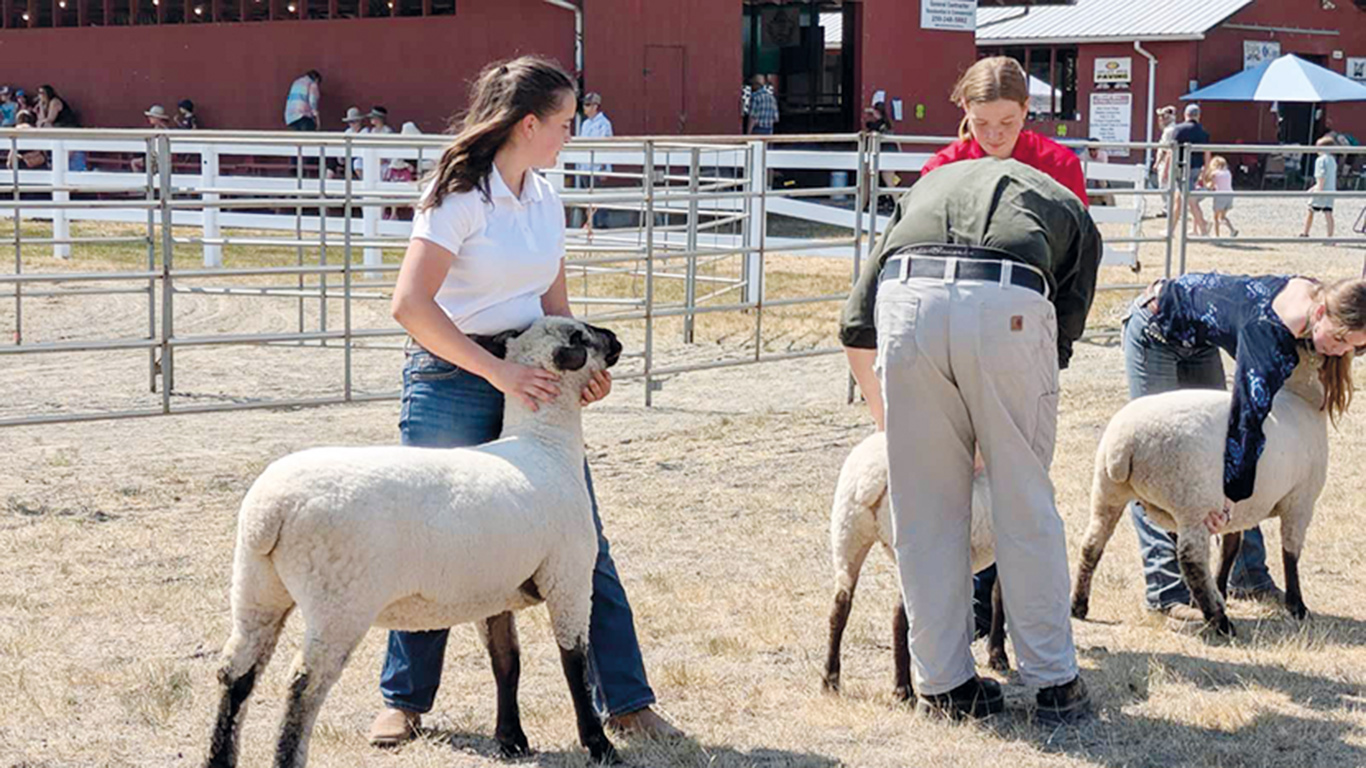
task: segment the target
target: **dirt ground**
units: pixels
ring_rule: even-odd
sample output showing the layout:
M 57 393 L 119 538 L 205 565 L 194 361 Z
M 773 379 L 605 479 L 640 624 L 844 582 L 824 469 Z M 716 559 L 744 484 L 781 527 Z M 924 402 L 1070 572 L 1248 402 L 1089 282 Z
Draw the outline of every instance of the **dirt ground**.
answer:
M 869 557 L 846 639 L 843 696 L 825 697 L 818 686 L 832 592 L 827 538 L 830 497 L 843 456 L 872 428 L 863 407 L 845 405 L 846 373 L 838 356 L 668 376 L 653 408 L 645 408 L 641 381 L 625 381 L 585 415 L 590 459 L 613 551 L 632 601 L 649 674 L 663 712 L 690 734 L 686 742 L 661 744 L 617 738 L 628 763 L 644 766 L 1168 766 L 1366 766 L 1366 608 L 1362 604 L 1366 535 L 1359 524 L 1366 429 L 1355 411 L 1331 434 L 1331 471 L 1301 564 L 1310 621 L 1300 624 L 1278 608 L 1234 600 L 1230 611 L 1242 634 L 1231 643 L 1172 633 L 1141 609 L 1141 583 L 1132 528 L 1122 524 L 1098 573 L 1090 620 L 1073 623 L 1081 661 L 1099 716 L 1083 727 L 1048 730 L 1030 724 L 1032 692 L 1007 679 L 1008 712 L 983 724 L 951 725 L 918 718 L 891 700 L 890 618 L 897 595 L 891 565 L 880 553 Z M 202 761 L 215 702 L 216 655 L 228 632 L 228 591 L 237 504 L 258 472 L 274 458 L 312 445 L 396 443 L 397 403 L 387 403 L 0 429 L 0 734 L 0 767 L 193 766 Z M 449 647 L 443 685 L 422 740 L 393 752 L 368 747 L 364 733 L 380 702 L 377 686 L 385 633 L 370 632 L 323 709 L 310 755 L 315 766 L 479 766 L 500 764 L 493 738 L 494 688 L 486 657 L 469 627 L 459 627 Z M 1105 340 L 1081 344 L 1063 380 L 1059 438 L 1053 474 L 1073 560 L 1086 520 L 1092 458 L 1099 433 L 1127 396 L 1120 351 Z M 0 357 L 0 415 L 151 405 L 145 351 L 109 356 Z M 196 404 L 339 388 L 339 351 L 277 347 L 188 350 L 177 361 L 177 397 Z M 586 766 L 543 609 L 520 614 L 524 654 L 521 703 L 536 766 Z M 25 304 L 25 327 L 41 340 L 139 333 L 146 321 L 146 296 L 37 300 Z M 1347 248 L 1193 247 L 1191 268 L 1247 272 L 1303 272 L 1330 278 L 1359 274 L 1363 250 Z M 186 296 L 177 333 L 288 329 L 298 320 L 289 300 Z M 245 766 L 267 765 L 301 628 L 295 616 L 251 704 L 243 737 Z M 395 387 L 400 352 L 387 349 L 356 353 L 357 387 L 378 392 Z M 780 347 L 830 343 L 830 314 L 810 313 L 771 325 Z M 1244 235 L 1280 235 L 1301 223 L 1300 210 L 1235 208 Z M 752 352 L 735 327 L 717 325 L 679 359 Z M 785 273 L 828 273 L 819 286 L 847 281 L 847 265 L 781 264 Z M 1115 328 L 1123 296 L 1098 299 L 1092 326 Z M 1271 569 L 1280 579 L 1279 530 L 1267 525 Z M 1107 270 L 1113 279 L 1150 280 L 1160 259 L 1146 260 L 1143 275 Z M 0 329 L 8 333 L 14 316 L 0 309 Z

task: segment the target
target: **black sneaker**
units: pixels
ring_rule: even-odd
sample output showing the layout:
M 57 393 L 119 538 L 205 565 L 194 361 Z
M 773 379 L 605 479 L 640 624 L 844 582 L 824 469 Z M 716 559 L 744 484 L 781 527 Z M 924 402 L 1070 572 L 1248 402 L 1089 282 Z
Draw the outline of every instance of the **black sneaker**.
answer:
M 1090 714 L 1090 698 L 1082 678 L 1079 675 L 1070 682 L 1060 685 L 1039 689 L 1036 699 L 1037 703 L 1036 720 L 1044 725 L 1075 725 Z
M 1004 711 L 1004 697 L 1000 686 L 997 681 L 975 677 L 945 693 L 930 695 L 921 694 L 917 695 L 916 712 L 920 714 L 936 715 L 955 720 L 966 718 L 982 718 Z

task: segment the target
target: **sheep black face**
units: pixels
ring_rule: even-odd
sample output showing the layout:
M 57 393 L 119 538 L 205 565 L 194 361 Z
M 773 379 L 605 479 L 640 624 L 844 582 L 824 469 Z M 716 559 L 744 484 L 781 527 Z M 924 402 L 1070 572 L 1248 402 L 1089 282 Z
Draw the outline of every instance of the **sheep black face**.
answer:
M 585 328 L 570 330 L 565 344 L 556 349 L 554 355 L 554 366 L 563 371 L 576 371 L 582 369 L 587 363 L 591 352 L 596 350 L 603 354 L 603 368 L 610 368 L 618 362 L 622 347 L 614 333 L 604 328 L 583 324 Z
M 507 358 L 524 364 L 540 366 L 553 371 L 568 373 L 602 370 L 612 367 L 619 361 L 623 346 L 612 331 L 569 318 L 559 317 L 545 317 L 537 321 L 524 332 L 499 335 L 498 339 L 506 344 Z

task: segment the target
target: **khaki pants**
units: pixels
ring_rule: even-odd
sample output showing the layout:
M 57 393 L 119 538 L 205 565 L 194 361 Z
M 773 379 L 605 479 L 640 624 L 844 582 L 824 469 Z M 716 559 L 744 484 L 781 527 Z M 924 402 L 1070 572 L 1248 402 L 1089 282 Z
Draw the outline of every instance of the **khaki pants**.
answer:
M 992 494 L 996 552 L 1007 620 L 1022 680 L 1028 685 L 1051 686 L 1068 682 L 1078 674 L 1069 615 L 1069 572 L 1064 532 L 1048 473 L 1053 455 L 1057 417 L 1056 320 L 1053 305 L 1037 292 L 1009 284 L 1008 277 L 1000 282 L 922 278 L 883 282 L 877 295 L 878 369 L 886 411 L 893 542 L 910 623 L 910 647 L 917 691 L 927 695 L 946 692 L 973 677 L 969 536 L 974 444 L 980 445 Z

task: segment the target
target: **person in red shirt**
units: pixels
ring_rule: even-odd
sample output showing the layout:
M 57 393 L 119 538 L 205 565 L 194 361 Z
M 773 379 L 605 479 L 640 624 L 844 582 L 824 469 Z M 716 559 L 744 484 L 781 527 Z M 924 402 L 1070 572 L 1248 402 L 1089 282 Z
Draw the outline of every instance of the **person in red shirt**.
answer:
M 1072 151 L 1041 134 L 1023 129 L 1028 105 L 1028 81 L 1024 70 L 1016 60 L 1003 56 L 980 59 L 963 74 L 951 95 L 951 100 L 965 111 L 960 125 L 959 140 L 940 150 L 925 163 L 921 171 L 922 175 L 948 163 L 991 156 L 1002 159 L 1013 159 L 1042 171 L 1076 194 L 1083 203 L 1087 202 L 1085 179 L 1081 163 Z

